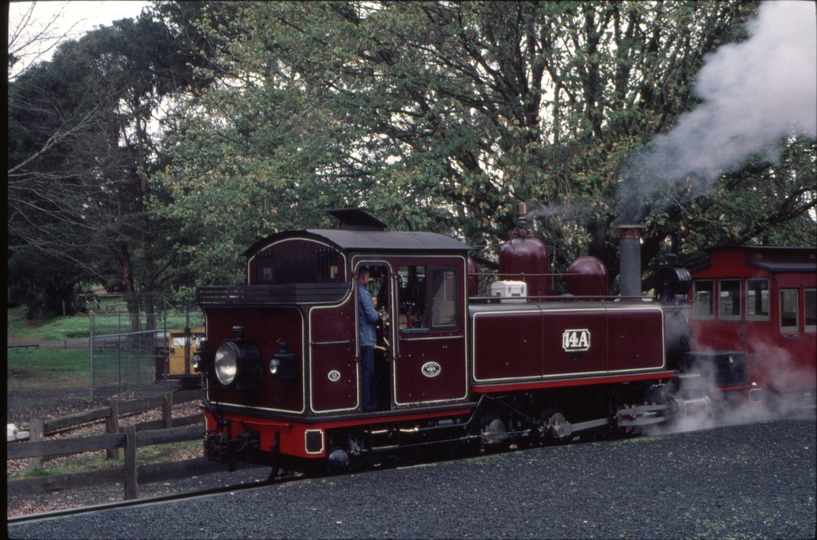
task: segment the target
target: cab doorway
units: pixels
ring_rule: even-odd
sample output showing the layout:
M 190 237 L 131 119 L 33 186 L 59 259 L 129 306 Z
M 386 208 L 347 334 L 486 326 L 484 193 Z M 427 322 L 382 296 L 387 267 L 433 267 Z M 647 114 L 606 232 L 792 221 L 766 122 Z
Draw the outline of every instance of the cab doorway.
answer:
M 388 265 L 375 262 L 363 262 L 357 265 L 355 272 L 356 279 L 360 276 L 364 267 L 369 270 L 369 278 L 363 285 L 371 295 L 374 309 L 379 315 L 379 319 L 375 324 L 376 342 L 373 348 L 374 357 L 373 392 L 376 402 L 376 411 L 387 411 L 392 409 L 393 400 L 391 391 L 392 371 L 392 347 L 393 339 L 391 322 L 393 301 L 392 297 L 391 276 Z M 359 370 L 360 405 L 363 406 L 362 399 L 365 373 L 362 364 Z M 357 326 L 361 329 L 361 307 L 357 311 Z M 358 356 L 359 360 L 361 356 L 359 347 Z

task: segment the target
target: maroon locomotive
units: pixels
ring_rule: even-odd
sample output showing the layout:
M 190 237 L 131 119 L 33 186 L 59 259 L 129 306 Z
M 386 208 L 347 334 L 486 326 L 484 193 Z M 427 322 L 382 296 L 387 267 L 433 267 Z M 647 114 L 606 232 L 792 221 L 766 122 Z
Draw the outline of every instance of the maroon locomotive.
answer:
M 817 384 L 817 249 L 812 247 L 736 246 L 709 249 L 709 262 L 692 272 L 693 284 L 690 296 L 693 306 L 690 321 L 694 349 L 702 351 L 710 349 L 715 356 L 722 350 L 739 350 L 748 354 L 747 375 L 758 388 L 757 394 L 765 394 L 764 401 L 776 404 L 801 402 L 814 405 Z
M 416 451 L 441 447 L 498 448 L 567 439 L 579 433 L 610 434 L 663 422 L 693 404 L 706 406 L 708 388 L 695 373 L 678 373 L 689 350 L 689 334 L 683 312 L 690 280 L 684 269 L 663 267 L 659 301 L 641 297 L 638 252 L 622 264 L 622 296 L 607 296 L 606 271 L 597 259 L 582 257 L 571 266 L 564 294 L 552 297 L 546 249 L 521 225 L 500 254 L 500 278 L 490 288 L 492 295 L 478 295 L 479 285 L 467 244 L 433 233 L 388 231 L 380 221 L 359 209 L 329 211 L 342 222 L 340 228 L 276 233 L 248 249 L 247 286 L 199 287 L 196 300 L 205 312 L 207 340 L 193 360 L 206 379 L 206 452 L 209 459 L 230 464 L 239 459 L 272 466 L 273 478 L 279 469 L 317 472 L 383 463 Z M 365 265 L 372 274 L 367 285 L 381 318 L 375 350 L 376 410 L 363 411 L 361 392 L 357 271 Z M 623 255 L 638 248 L 638 227 L 621 228 Z M 741 373 L 721 385 L 740 390 L 748 387 Z

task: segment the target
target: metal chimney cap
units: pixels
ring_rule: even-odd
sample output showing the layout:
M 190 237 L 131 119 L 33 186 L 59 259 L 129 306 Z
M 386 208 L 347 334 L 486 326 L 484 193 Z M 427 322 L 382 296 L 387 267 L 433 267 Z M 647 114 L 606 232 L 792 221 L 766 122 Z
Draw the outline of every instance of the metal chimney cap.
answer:
M 644 226 L 632 224 L 625 224 L 614 227 L 619 233 L 619 234 L 622 239 L 641 239 L 642 233 Z

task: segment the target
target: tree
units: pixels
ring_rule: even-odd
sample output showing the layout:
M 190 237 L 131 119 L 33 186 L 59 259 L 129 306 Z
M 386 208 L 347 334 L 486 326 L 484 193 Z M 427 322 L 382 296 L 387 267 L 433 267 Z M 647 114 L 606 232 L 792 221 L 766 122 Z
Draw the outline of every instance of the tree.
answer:
M 157 211 L 188 223 L 187 234 L 198 237 L 196 274 L 202 283 L 240 276 L 231 260 L 256 237 L 290 226 L 319 225 L 318 207 L 340 204 L 364 204 L 395 228 L 421 228 L 455 233 L 473 245 L 494 245 L 513 229 L 515 201 L 527 200 L 536 210 L 531 216 L 553 252 L 557 271 L 581 253 L 599 256 L 617 276 L 617 244 L 611 227 L 621 219 L 622 170 L 637 150 L 648 145 L 653 134 L 669 130 L 680 115 L 697 104 L 690 88 L 704 56 L 723 43 L 747 38 L 743 24 L 758 4 L 747 1 L 724 3 L 524 3 L 405 3 L 397 2 L 249 4 L 241 7 L 230 24 L 201 30 L 219 40 L 217 84 L 169 141 L 171 164 L 158 180 L 169 194 Z M 782 224 L 806 217 L 815 200 L 807 179 L 815 148 L 799 139 L 783 145 L 798 173 L 786 176 L 794 184 L 784 191 L 763 188 L 764 197 L 752 197 L 754 225 L 739 222 L 746 214 L 730 213 L 724 219 L 743 241 L 755 241 Z M 719 197 L 695 199 L 689 189 L 692 180 L 655 191 L 639 203 L 645 225 L 644 262 L 659 261 L 668 238 L 684 256 L 678 228 L 710 222 L 697 208 L 712 210 Z M 741 182 L 723 180 L 723 190 L 746 192 L 760 189 L 768 178 L 781 176 L 769 163 L 734 173 Z M 780 215 L 781 200 L 791 211 Z
M 172 107 L 193 84 L 192 70 L 202 56 L 186 49 L 180 34 L 147 11 L 135 20 L 124 19 L 89 33 L 79 40 L 62 43 L 51 61 L 37 64 L 10 83 L 9 116 L 9 198 L 10 270 L 27 266 L 16 259 L 45 258 L 53 266 L 73 269 L 74 283 L 95 280 L 128 294 L 131 313 L 139 312 L 136 292 L 145 293 L 146 311 L 153 314 L 152 293 L 157 290 L 160 278 L 173 263 L 174 255 L 163 240 L 167 235 L 166 224 L 153 220 L 146 211 L 150 194 L 148 178 L 161 163 L 160 134 L 165 117 L 160 117 L 160 107 Z

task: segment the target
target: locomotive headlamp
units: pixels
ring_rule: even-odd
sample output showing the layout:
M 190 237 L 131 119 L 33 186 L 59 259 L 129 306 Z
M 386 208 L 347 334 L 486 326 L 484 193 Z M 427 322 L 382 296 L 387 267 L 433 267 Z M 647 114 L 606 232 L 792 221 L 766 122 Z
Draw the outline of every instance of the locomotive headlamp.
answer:
M 191 364 L 193 368 L 196 372 L 201 372 L 203 367 L 203 360 L 200 354 L 194 354 L 191 360 Z
M 238 372 L 238 357 L 239 351 L 233 342 L 226 342 L 217 349 L 215 358 L 216 374 L 219 381 L 225 386 L 231 384 L 235 379 Z
M 226 341 L 220 345 L 215 354 L 215 370 L 218 380 L 222 385 L 227 386 L 235 384 L 242 380 L 250 379 L 253 374 L 257 374 L 260 366 L 260 356 L 256 347 L 250 341 L 243 339 L 243 327 L 237 332 L 234 327 L 235 335 L 233 340 Z
M 276 353 L 270 360 L 269 366 L 270 374 L 274 376 L 279 376 L 283 379 L 291 379 L 297 377 L 298 366 L 297 355 L 291 352 L 287 341 L 279 340 L 277 344 L 278 348 Z
M 212 371 L 213 363 L 213 351 L 210 350 L 206 339 L 203 339 L 198 342 L 198 349 L 191 358 L 191 365 L 194 371 L 198 373 Z

